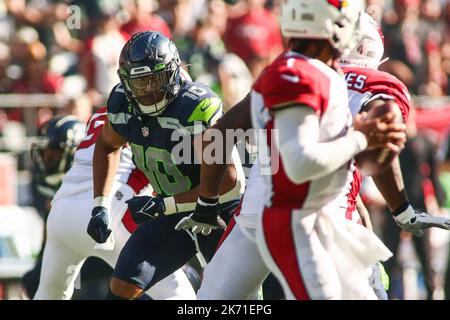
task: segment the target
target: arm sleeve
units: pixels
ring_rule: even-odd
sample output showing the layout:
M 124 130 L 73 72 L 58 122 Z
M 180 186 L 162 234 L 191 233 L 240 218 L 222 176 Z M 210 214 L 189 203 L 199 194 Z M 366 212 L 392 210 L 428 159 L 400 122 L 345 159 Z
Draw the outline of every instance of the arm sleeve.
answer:
M 282 162 L 286 173 L 289 179 L 298 184 L 324 176 L 336 170 L 347 162 L 367 147 L 367 141 L 364 135 L 360 132 L 351 130 L 344 136 L 337 139 L 325 142 L 319 142 L 319 118 L 311 108 L 298 106 L 278 111 L 275 114 L 275 127 L 279 132 L 279 149 Z

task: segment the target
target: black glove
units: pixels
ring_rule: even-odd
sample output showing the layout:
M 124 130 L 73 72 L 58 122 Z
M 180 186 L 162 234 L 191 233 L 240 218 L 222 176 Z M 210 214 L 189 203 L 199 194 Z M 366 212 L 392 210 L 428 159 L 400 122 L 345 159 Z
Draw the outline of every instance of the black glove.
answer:
M 165 212 L 164 197 L 140 196 L 138 197 L 134 197 L 126 201 L 132 217 L 136 224 L 140 224 L 145 222 L 151 219 L 156 219 Z
M 109 220 L 108 215 L 108 211 L 106 207 L 98 206 L 93 208 L 92 212 L 92 216 L 89 222 L 87 229 L 87 233 L 98 243 L 105 243 L 111 233 L 111 231 L 108 227 Z
M 205 198 L 200 196 L 196 206 L 195 212 L 190 215 L 181 219 L 175 227 L 176 230 L 188 230 L 192 228 L 192 233 L 200 233 L 200 232 L 204 235 L 209 235 L 211 231 L 219 228 L 223 229 L 227 228 L 225 222 L 221 219 L 219 215 L 220 211 L 219 206 L 218 199 L 213 199 Z

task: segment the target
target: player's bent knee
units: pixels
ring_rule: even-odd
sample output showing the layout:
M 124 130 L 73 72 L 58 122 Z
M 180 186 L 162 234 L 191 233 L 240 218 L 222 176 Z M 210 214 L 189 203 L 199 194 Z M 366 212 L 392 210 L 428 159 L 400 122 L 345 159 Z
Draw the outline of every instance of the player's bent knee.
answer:
M 136 299 L 140 297 L 144 292 L 141 288 L 135 285 L 119 279 L 114 277 L 111 280 L 110 285 L 110 289 L 113 294 L 119 297 L 126 299 Z

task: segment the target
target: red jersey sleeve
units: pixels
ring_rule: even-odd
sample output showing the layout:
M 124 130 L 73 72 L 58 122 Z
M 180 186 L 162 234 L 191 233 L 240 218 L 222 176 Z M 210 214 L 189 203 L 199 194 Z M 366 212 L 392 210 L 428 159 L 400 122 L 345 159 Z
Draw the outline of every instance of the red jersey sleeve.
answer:
M 385 72 L 379 71 L 372 74 L 368 78 L 366 84 L 366 90 L 372 93 L 375 98 L 377 96 L 382 97 L 384 96 L 393 98 L 399 107 L 403 117 L 405 123 L 409 115 L 410 105 L 410 95 L 408 90 L 406 86 L 398 79 L 394 76 Z
M 107 119 L 107 107 L 102 107 L 95 112 L 90 118 L 87 124 L 85 137 L 78 147 L 77 150 L 88 148 L 93 145 L 96 141 L 101 132 L 105 122 Z
M 320 114 L 323 109 L 323 101 L 319 84 L 311 76 L 304 73 L 295 68 L 285 66 L 266 69 L 260 76 L 252 88 L 263 96 L 265 106 L 269 109 L 272 110 L 288 107 L 294 105 L 305 105 L 312 108 L 316 113 Z

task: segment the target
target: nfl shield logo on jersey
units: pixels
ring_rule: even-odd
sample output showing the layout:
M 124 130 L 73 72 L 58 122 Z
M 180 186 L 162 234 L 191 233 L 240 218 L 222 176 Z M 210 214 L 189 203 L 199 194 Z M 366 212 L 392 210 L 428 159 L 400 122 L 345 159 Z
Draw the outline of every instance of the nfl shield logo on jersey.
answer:
M 149 135 L 149 128 L 147 127 L 142 127 L 142 134 L 144 137 L 148 137 Z

